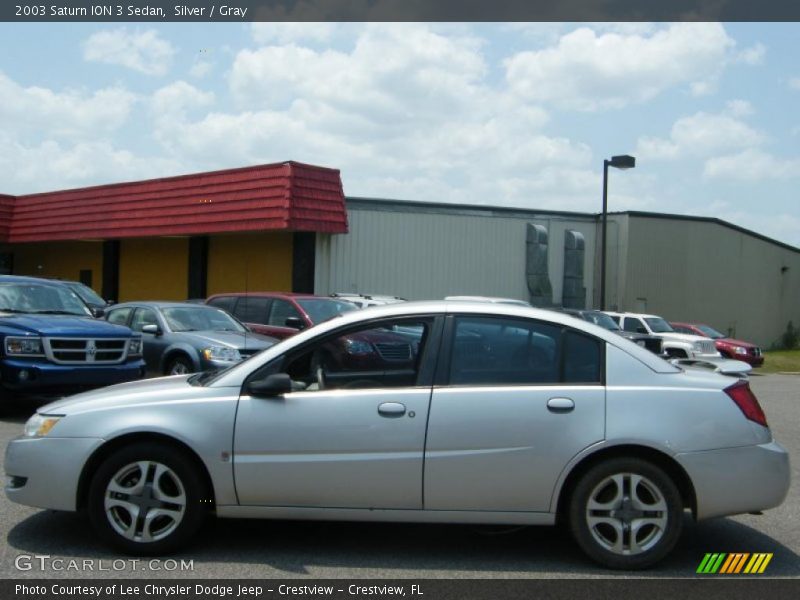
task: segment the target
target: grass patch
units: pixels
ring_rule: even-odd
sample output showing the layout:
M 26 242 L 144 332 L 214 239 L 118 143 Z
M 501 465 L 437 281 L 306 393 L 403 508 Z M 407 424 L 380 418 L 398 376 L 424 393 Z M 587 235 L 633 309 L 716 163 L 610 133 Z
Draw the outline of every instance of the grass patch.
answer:
M 763 373 L 792 372 L 800 372 L 800 350 L 789 350 L 787 351 L 774 351 L 764 352 L 765 361 L 763 366 L 753 371 Z

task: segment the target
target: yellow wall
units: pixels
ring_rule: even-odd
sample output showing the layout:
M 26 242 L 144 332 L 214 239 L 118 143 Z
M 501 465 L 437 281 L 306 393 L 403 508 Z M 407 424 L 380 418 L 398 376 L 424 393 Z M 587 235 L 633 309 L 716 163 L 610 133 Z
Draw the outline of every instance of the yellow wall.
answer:
M 88 269 L 92 270 L 92 286 L 98 293 L 102 293 L 102 242 L 93 242 L 72 241 L 68 242 L 54 242 L 23 244 L 17 244 L 9 248 L 13 255 L 13 272 L 17 275 L 52 277 L 77 281 L 81 270 Z
M 270 233 L 219 235 L 212 236 L 209 241 L 207 292 L 209 296 L 215 293 L 249 291 L 292 291 L 292 234 L 284 232 L 272 232 Z
M 186 300 L 188 283 L 188 238 L 123 239 L 120 244 L 119 289 L 120 302 L 135 300 Z

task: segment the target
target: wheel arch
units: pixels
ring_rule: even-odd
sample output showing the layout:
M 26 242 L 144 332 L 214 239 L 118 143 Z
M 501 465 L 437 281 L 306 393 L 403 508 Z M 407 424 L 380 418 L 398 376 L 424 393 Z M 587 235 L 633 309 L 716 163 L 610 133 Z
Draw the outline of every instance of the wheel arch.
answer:
M 697 501 L 694 486 L 687 472 L 674 458 L 662 451 L 652 447 L 633 443 L 626 443 L 610 446 L 605 446 L 581 458 L 577 463 L 573 465 L 564 479 L 557 493 L 556 508 L 556 519 L 560 522 L 565 519 L 570 496 L 576 484 L 587 471 L 599 463 L 613 458 L 628 457 L 643 459 L 662 469 L 676 485 L 680 493 L 684 507 L 689 508 L 696 519 L 697 512 Z
M 162 355 L 159 366 L 159 372 L 163 373 L 169 363 L 177 357 L 183 355 L 193 364 L 195 371 L 200 370 L 200 362 L 198 352 L 191 346 L 181 344 L 168 347 Z
M 154 432 L 133 432 L 124 434 L 106 441 L 93 452 L 84 464 L 79 477 L 76 496 L 76 509 L 81 512 L 87 505 L 88 495 L 92 477 L 102 463 L 117 450 L 134 443 L 146 442 L 159 443 L 171 446 L 187 455 L 199 469 L 206 488 L 210 492 L 209 507 L 214 508 L 216 495 L 213 482 L 207 467 L 195 450 L 184 442 L 166 434 Z

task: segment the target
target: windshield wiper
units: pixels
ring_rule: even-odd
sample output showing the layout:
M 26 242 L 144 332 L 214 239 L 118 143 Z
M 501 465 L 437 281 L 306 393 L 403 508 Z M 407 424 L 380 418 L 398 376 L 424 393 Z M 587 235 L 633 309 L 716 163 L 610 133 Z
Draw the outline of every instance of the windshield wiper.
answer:
M 4 312 L 20 314 L 26 314 L 30 312 L 28 311 L 20 310 L 11 308 L 0 308 L 0 312 Z
M 59 310 L 39 310 L 35 311 L 28 311 L 32 314 L 48 314 L 61 315 L 84 316 L 89 316 L 84 314 L 69 311 Z

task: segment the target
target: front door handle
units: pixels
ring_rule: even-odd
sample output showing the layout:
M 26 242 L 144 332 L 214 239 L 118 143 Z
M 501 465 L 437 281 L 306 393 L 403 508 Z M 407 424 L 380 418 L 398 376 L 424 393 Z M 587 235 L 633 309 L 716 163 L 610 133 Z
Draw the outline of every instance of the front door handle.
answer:
M 548 409 L 552 412 L 569 412 L 573 410 L 575 405 L 572 399 L 561 397 L 556 397 L 548 400 L 547 405 Z
M 406 408 L 404 404 L 397 402 L 386 402 L 378 405 L 378 412 L 381 416 L 388 417 L 399 417 L 405 414 Z

